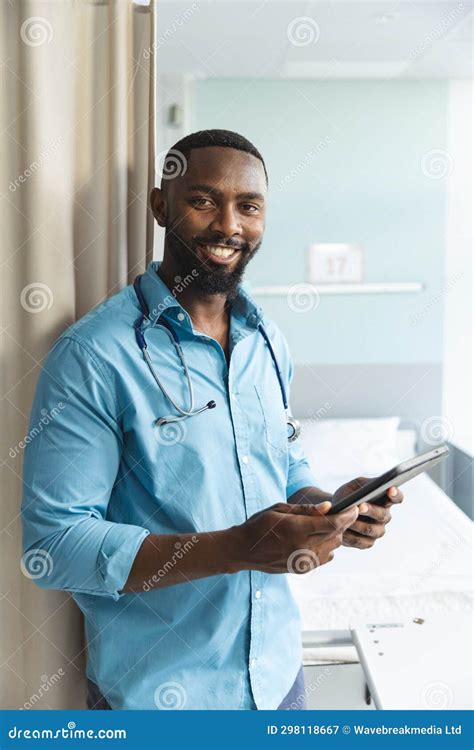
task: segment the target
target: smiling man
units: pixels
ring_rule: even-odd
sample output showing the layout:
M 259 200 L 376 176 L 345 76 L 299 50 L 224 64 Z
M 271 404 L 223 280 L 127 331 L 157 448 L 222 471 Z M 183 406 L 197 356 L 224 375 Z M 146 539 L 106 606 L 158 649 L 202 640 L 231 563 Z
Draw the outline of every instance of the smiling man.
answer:
M 260 248 L 264 232 L 268 185 L 264 161 L 255 147 L 242 136 L 224 129 L 194 133 L 174 145 L 165 162 L 161 187 L 151 191 L 151 207 L 158 224 L 166 229 L 162 262 L 152 262 L 140 279 L 89 312 L 55 341 L 39 377 L 29 429 L 38 424 L 45 409 L 56 414 L 26 447 L 24 467 L 22 568 L 42 587 L 70 591 L 84 614 L 87 646 L 88 707 L 119 709 L 272 709 L 304 706 L 300 617 L 288 585 L 288 572 L 304 572 L 329 562 L 340 545 L 368 548 L 384 533 L 392 502 L 401 502 L 402 494 L 395 489 L 383 508 L 368 504 L 329 516 L 330 503 L 367 480 L 359 477 L 332 495 L 319 489 L 299 442 L 287 441 L 287 418 L 275 365 L 263 332 L 269 337 L 287 393 L 294 370 L 285 337 L 241 285 L 246 266 Z

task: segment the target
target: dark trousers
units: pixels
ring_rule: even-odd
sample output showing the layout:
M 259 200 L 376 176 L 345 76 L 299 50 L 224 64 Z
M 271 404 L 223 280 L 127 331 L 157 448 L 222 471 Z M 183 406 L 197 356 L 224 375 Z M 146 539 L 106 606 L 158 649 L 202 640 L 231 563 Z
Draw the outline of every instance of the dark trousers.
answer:
M 278 710 L 302 710 L 306 709 L 306 700 L 304 679 L 303 672 L 303 667 L 301 666 L 294 683 L 290 690 L 278 708 Z M 111 708 L 95 683 L 88 679 L 87 682 L 87 707 L 91 710 L 111 710 Z

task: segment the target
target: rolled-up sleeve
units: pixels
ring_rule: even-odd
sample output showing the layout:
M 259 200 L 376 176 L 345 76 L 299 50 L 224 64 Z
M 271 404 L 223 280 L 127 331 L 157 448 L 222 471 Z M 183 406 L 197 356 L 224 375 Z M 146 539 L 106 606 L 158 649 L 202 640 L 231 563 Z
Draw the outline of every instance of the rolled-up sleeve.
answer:
M 289 443 L 289 459 L 288 474 L 286 490 L 286 499 L 290 498 L 294 493 L 303 488 L 309 486 L 317 487 L 317 480 L 311 468 L 300 439 Z M 287 371 L 287 397 L 289 403 L 290 401 L 290 389 L 294 371 L 293 362 L 286 341 L 283 336 L 286 354 L 286 360 L 288 364 Z M 292 413 L 290 408 L 288 413 Z
M 305 487 L 318 487 L 317 479 L 311 469 L 310 465 L 303 449 L 299 441 L 296 441 L 290 445 L 289 452 L 289 458 L 290 456 L 286 494 L 287 499 L 291 497 L 297 491 Z
M 24 452 L 22 512 L 23 550 L 21 565 L 24 573 L 42 587 L 119 599 L 138 550 L 149 531 L 141 527 L 107 520 L 107 508 L 119 468 L 123 442 L 119 411 L 111 378 L 105 365 L 84 341 L 65 335 L 55 343 L 44 364 L 36 388 Z

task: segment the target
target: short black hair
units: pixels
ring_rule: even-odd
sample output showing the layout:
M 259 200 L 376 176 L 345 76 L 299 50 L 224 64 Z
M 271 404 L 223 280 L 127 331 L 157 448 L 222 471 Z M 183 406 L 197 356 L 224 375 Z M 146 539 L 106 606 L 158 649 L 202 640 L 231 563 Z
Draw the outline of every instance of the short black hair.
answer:
M 190 154 L 193 149 L 216 146 L 236 149 L 251 154 L 260 160 L 263 166 L 267 186 L 268 188 L 268 176 L 264 160 L 257 148 L 248 140 L 244 136 L 232 131 L 221 129 L 213 129 L 209 130 L 203 130 L 192 133 L 182 138 L 169 149 L 163 161 L 163 174 L 166 170 L 169 175 L 175 173 L 175 177 L 180 174 L 179 167 L 176 162 L 180 160 L 180 153 L 186 161 L 190 159 Z M 168 180 L 162 176 L 160 186 L 162 190 L 165 184 Z M 183 165 L 181 165 L 181 171 L 183 171 Z

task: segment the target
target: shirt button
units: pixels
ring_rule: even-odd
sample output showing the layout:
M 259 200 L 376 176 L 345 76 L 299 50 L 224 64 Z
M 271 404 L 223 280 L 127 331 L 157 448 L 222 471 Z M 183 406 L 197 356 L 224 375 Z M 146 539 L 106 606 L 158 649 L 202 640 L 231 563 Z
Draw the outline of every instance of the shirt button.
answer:
M 242 461 L 244 464 L 248 464 L 249 459 L 247 455 L 243 455 L 245 456 L 242 456 Z
M 256 664 L 256 660 L 257 659 L 253 658 L 250 663 L 250 668 L 254 668 Z
M 255 597 L 256 599 L 260 599 L 262 594 L 261 590 L 257 590 L 255 593 Z
M 185 314 L 181 312 L 179 312 L 177 316 L 178 320 L 180 320 L 181 321 L 185 319 Z

